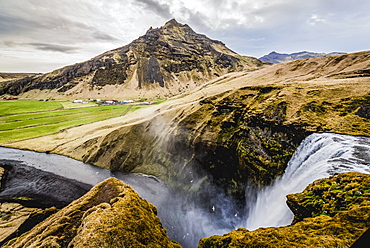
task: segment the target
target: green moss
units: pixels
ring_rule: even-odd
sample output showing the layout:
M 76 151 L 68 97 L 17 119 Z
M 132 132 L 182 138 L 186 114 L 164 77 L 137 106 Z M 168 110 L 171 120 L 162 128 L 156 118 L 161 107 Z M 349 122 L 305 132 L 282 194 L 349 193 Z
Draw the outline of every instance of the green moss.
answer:
M 369 196 L 363 193 L 370 188 L 370 176 L 356 173 L 346 173 L 337 175 L 329 179 L 324 179 L 316 181 L 310 185 L 301 193 L 288 196 L 288 203 L 295 214 L 295 221 L 299 221 L 306 217 L 317 216 L 323 214 L 333 216 L 340 211 L 369 200 Z
M 156 214 L 157 210 L 154 206 L 139 196 L 132 188 L 115 178 L 110 178 L 97 185 L 82 197 L 48 218 L 20 237 L 12 240 L 3 247 L 22 247 L 29 247 L 33 246 L 38 247 L 108 247 L 129 247 L 133 248 L 146 247 L 159 247 L 180 248 L 181 246 L 169 239 Z

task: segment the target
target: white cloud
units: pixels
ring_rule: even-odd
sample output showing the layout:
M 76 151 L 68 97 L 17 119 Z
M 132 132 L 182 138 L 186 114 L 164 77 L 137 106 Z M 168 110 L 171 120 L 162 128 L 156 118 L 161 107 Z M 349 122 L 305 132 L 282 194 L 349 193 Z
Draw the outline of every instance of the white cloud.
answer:
M 320 17 L 316 14 L 312 14 L 309 20 L 308 21 L 309 24 L 312 25 L 316 25 L 318 23 L 323 23 L 327 21 L 325 19 Z
M 25 51 L 42 61 L 51 61 L 38 71 L 50 71 L 60 64 L 65 65 L 83 61 L 104 52 L 127 44 L 136 38 L 144 34 L 149 27 L 159 27 L 172 18 L 176 18 L 179 22 L 188 24 L 196 31 L 207 35 L 212 38 L 221 40 L 235 51 L 245 55 L 261 56 L 273 50 L 284 52 L 292 52 L 301 50 L 330 51 L 352 51 L 368 49 L 370 35 L 367 31 L 370 20 L 368 13 L 370 2 L 366 0 L 314 0 L 303 2 L 292 0 L 207 0 L 201 1 L 193 0 L 34 0 L 0 0 L 0 51 L 7 53 L 14 61 L 24 59 L 11 67 L 4 62 L 0 63 L 0 70 L 29 71 L 26 65 L 28 60 L 30 65 L 35 61 L 19 51 Z

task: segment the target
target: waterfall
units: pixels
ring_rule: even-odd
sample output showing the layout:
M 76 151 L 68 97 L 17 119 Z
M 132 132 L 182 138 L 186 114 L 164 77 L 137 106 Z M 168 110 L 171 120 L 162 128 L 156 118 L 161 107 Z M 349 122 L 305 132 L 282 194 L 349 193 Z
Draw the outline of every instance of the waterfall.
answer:
M 202 192 L 206 192 L 212 196 L 212 204 L 205 210 L 202 195 L 198 196 L 188 195 L 171 188 L 152 176 L 137 174 L 113 172 L 58 155 L 32 152 L 0 147 L 0 162 L 9 161 L 17 162 L 72 179 L 91 184 L 95 184 L 111 176 L 115 176 L 130 185 L 143 197 L 157 206 L 159 216 L 170 237 L 180 242 L 185 247 L 196 247 L 199 239 L 213 235 L 221 235 L 240 227 L 245 227 L 251 231 L 260 227 L 279 226 L 287 225 L 291 223 L 293 216 L 286 204 L 286 195 L 303 191 L 306 186 L 317 179 L 328 177 L 333 174 L 352 171 L 370 173 L 370 138 L 326 133 L 312 134 L 303 141 L 294 154 L 287 167 L 284 175 L 277 179 L 272 185 L 259 189 L 255 187 L 248 187 L 246 191 L 248 201 L 246 207 L 248 214 L 244 216 L 244 212 L 238 212 L 235 202 L 221 191 L 211 187 L 202 188 Z
M 289 225 L 293 219 L 293 214 L 286 204 L 286 195 L 303 191 L 309 184 L 318 179 L 326 178 L 336 173 L 353 172 L 370 173 L 370 138 L 327 133 L 309 135 L 300 145 L 290 160 L 283 176 L 277 178 L 273 184 L 258 190 L 253 203 L 248 202 L 249 213 L 246 222 L 246 228 L 250 230 L 254 230 L 260 227 L 275 227 Z M 248 196 L 252 192 L 246 192 Z

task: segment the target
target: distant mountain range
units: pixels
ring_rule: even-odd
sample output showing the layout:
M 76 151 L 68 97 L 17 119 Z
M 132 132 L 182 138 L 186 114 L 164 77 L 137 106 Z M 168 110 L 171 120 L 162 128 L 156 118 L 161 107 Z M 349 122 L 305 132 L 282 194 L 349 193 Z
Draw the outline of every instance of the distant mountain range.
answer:
M 274 51 L 258 59 L 264 62 L 275 63 L 280 63 L 287 62 L 299 59 L 313 58 L 318 57 L 323 57 L 347 54 L 345 53 L 340 52 L 324 53 L 320 53 L 310 52 L 306 51 L 289 54 L 282 54 Z

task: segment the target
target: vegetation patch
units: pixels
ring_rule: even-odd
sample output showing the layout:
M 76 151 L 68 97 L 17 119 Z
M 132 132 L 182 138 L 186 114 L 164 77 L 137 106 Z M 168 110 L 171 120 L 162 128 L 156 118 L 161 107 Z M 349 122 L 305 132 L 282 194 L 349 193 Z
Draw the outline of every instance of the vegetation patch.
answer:
M 0 101 L 0 116 L 7 115 L 11 115 L 25 113 L 35 112 L 46 111 L 50 111 L 64 108 L 60 102 L 52 102 L 30 101 Z
M 0 143 L 7 143 L 34 138 L 55 133 L 63 130 L 69 128 L 112 118 L 124 115 L 130 111 L 134 111 L 145 106 L 143 105 L 119 105 L 92 107 L 77 107 L 83 105 L 74 105 L 78 108 L 66 109 L 63 107 L 63 103 L 59 102 L 22 101 L 12 101 L 10 102 L 0 102 Z

